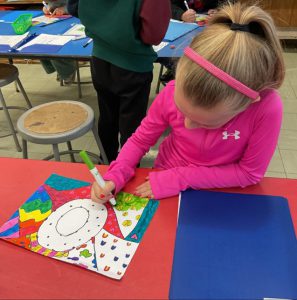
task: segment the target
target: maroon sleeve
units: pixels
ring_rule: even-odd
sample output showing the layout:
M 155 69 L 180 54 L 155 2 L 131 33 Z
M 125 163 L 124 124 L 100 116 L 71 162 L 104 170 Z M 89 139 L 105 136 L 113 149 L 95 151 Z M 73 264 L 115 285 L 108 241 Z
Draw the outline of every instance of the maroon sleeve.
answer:
M 167 30 L 169 23 L 171 15 L 171 4 L 170 0 L 143 0 L 141 9 L 140 14 L 141 24 L 141 28 L 140 32 L 141 40 L 146 44 L 154 45 L 158 45 L 163 39 Z

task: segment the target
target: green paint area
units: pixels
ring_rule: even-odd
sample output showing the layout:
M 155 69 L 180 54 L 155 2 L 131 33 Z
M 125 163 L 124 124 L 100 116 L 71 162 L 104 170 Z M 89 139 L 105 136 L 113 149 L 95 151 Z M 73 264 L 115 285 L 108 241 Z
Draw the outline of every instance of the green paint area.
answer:
M 141 198 L 134 195 L 127 193 L 121 192 L 117 194 L 116 199 L 117 203 L 115 207 L 116 207 L 117 210 L 121 211 L 125 211 L 129 210 L 129 209 L 138 211 L 139 210 L 145 207 L 149 201 L 149 199 L 147 198 Z
M 21 209 L 24 209 L 26 213 L 28 213 L 32 212 L 36 210 L 40 210 L 41 213 L 45 213 L 49 211 L 52 207 L 52 203 L 51 200 L 49 200 L 44 202 L 43 203 L 41 199 L 35 199 L 35 200 L 28 202 L 24 203 L 21 207 Z
M 137 224 L 133 230 L 125 239 L 125 240 L 139 243 L 141 240 L 152 218 L 155 213 L 158 206 L 159 202 L 154 200 L 149 200 L 149 201 L 144 210 Z
M 80 252 L 80 256 L 82 256 L 86 258 L 90 257 L 91 256 L 93 255 L 89 252 L 90 251 L 86 249 Z

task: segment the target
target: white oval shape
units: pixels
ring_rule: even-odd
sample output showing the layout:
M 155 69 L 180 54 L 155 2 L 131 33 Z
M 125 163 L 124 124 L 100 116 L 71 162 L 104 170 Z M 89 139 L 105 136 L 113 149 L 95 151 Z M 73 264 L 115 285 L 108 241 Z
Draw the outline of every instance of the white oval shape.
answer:
M 68 202 L 61 206 L 51 213 L 51 215 L 43 222 L 38 231 L 37 238 L 38 242 L 42 247 L 56 251 L 68 251 L 83 244 L 88 242 L 91 238 L 95 236 L 100 232 L 104 225 L 108 216 L 106 205 L 96 203 L 89 199 L 77 199 Z
M 63 215 L 61 217 L 57 222 L 56 227 L 57 232 L 61 235 L 64 236 L 69 236 L 73 234 L 78 232 L 79 230 L 85 226 L 88 221 L 89 217 L 89 213 L 85 208 L 81 207 L 76 207 L 67 212 Z

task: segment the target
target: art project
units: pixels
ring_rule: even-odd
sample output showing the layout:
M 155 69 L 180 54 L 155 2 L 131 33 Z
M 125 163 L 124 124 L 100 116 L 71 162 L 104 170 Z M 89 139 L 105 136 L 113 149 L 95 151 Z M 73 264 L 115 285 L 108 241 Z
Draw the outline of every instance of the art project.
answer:
M 46 181 L 11 217 L 0 229 L 0 238 L 36 253 L 79 266 L 115 279 L 121 279 L 125 272 L 158 206 L 158 201 L 137 197 L 131 194 L 121 192 L 117 196 L 117 205 L 113 207 L 110 203 L 100 204 L 93 202 L 90 198 L 91 187 L 89 183 L 52 174 Z

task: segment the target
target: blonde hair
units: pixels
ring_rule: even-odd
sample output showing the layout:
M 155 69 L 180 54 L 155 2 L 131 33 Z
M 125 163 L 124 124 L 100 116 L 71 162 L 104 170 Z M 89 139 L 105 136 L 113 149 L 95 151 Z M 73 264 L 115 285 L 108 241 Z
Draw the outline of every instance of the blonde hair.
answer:
M 228 3 L 219 9 L 219 10 L 212 18 L 209 24 L 192 42 L 190 47 L 206 59 L 235 78 L 256 91 L 260 91 L 271 88 L 276 89 L 280 87 L 284 79 L 285 71 L 281 45 L 277 37 L 276 29 L 273 21 L 269 14 L 264 11 L 259 7 L 255 5 L 250 6 L 239 3 L 234 4 Z M 246 107 L 251 103 L 250 99 L 236 91 L 220 80 L 213 76 L 187 57 L 183 56 L 178 63 L 176 77 L 176 86 L 181 88 L 185 96 L 190 100 L 193 105 L 207 108 L 211 108 L 224 101 L 235 111 Z M 230 30 L 231 23 L 244 24 L 249 24 L 253 33 Z

